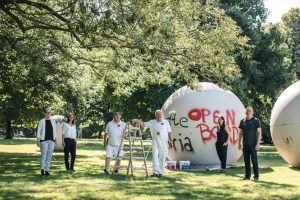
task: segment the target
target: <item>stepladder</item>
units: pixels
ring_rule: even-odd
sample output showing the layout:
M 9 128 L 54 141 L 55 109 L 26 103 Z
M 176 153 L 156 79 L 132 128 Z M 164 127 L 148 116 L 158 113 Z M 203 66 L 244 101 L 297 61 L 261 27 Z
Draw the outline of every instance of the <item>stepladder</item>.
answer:
M 124 168 L 127 169 L 127 174 L 133 176 L 134 176 L 134 171 L 137 170 L 143 170 L 145 173 L 146 177 L 148 177 L 148 171 L 144 146 L 142 135 L 142 131 L 140 127 L 138 126 L 134 126 L 129 123 L 127 123 L 126 127 L 123 133 L 120 146 L 117 154 L 114 169 L 114 171 Z M 121 159 L 123 162 L 127 160 L 128 164 L 123 166 L 118 164 Z

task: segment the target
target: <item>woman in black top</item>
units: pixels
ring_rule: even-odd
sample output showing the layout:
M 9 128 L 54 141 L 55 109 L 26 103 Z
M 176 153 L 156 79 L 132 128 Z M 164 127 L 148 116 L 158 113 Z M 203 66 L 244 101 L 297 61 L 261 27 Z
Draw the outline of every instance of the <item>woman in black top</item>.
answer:
M 226 167 L 227 153 L 227 149 L 230 138 L 231 133 L 230 132 L 226 126 L 225 124 L 225 120 L 223 116 L 220 116 L 218 119 L 217 132 L 217 138 L 216 147 L 217 153 L 221 163 L 221 167 L 220 171 L 221 173 L 225 173 Z

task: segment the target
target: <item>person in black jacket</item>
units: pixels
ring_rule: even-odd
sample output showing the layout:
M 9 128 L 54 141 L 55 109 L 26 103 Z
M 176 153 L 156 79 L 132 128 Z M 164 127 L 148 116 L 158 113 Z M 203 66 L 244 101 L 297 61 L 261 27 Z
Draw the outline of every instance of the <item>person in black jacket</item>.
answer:
M 252 162 L 254 174 L 254 181 L 258 182 L 259 180 L 259 169 L 258 165 L 257 152 L 259 149 L 262 136 L 261 127 L 261 123 L 259 119 L 254 117 L 253 114 L 253 110 L 251 107 L 247 107 L 246 110 L 245 115 L 246 113 L 246 118 L 245 118 L 240 121 L 239 130 L 239 144 L 238 148 L 243 151 L 245 166 L 245 175 L 244 180 L 250 180 L 251 174 L 250 159 L 250 157 Z M 241 142 L 243 139 L 243 145 Z
M 217 131 L 217 141 L 215 144 L 217 153 L 221 163 L 221 166 L 220 173 L 225 173 L 226 168 L 227 154 L 227 149 L 231 134 L 227 127 L 225 123 L 225 120 L 223 116 L 219 116 L 218 120 Z

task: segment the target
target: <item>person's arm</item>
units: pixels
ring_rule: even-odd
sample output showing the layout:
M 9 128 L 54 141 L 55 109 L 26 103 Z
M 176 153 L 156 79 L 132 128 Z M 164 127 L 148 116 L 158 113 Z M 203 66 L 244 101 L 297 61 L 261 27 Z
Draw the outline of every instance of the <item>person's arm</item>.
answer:
M 168 132 L 168 140 L 169 148 L 173 148 L 173 141 L 172 132 Z
M 104 147 L 105 149 L 108 143 L 108 134 L 109 133 L 105 132 L 104 137 Z
M 141 120 L 137 119 L 133 119 L 132 122 L 134 124 L 138 124 L 136 125 L 140 126 L 141 129 L 144 129 L 145 127 L 145 123 Z
M 262 137 L 262 133 L 261 128 L 257 128 L 257 135 L 258 133 L 257 139 L 257 143 L 255 149 L 258 151 L 259 150 Z
M 242 150 L 242 146 L 241 142 L 243 137 L 243 133 L 242 129 L 239 129 L 239 138 L 238 149 Z
M 66 126 L 65 128 L 65 124 L 64 122 L 62 129 L 62 144 L 63 148 L 65 145 L 64 140 L 65 136 L 65 132 Z
M 227 134 L 227 140 L 223 145 L 223 146 L 227 146 L 229 144 L 230 138 L 232 134 L 231 133 L 227 127 L 226 125 L 225 127 L 225 131 Z
M 173 142 L 172 131 L 169 123 L 167 122 L 169 121 L 166 121 L 167 125 L 168 136 L 168 140 L 169 148 L 173 148 Z
M 42 122 L 40 121 L 37 128 L 37 146 L 40 147 L 40 142 L 42 127 Z

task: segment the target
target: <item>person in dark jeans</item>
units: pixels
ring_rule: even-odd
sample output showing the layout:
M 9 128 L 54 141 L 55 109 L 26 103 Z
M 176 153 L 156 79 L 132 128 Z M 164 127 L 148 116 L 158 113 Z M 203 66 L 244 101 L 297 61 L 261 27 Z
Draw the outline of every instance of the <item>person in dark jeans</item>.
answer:
M 223 116 L 219 116 L 218 120 L 217 131 L 217 141 L 215 144 L 217 153 L 221 163 L 221 166 L 220 173 L 225 173 L 226 168 L 227 154 L 228 143 L 229 143 L 231 133 L 230 132 L 227 127 L 225 123 L 225 120 Z
M 240 121 L 239 130 L 239 144 L 238 148 L 243 151 L 244 160 L 245 164 L 245 175 L 244 180 L 250 180 L 251 174 L 250 157 L 252 162 L 254 174 L 254 181 L 259 181 L 259 169 L 258 165 L 257 152 L 259 149 L 262 136 L 261 129 L 261 123 L 259 119 L 254 117 L 253 116 L 253 110 L 251 107 L 247 107 L 246 110 L 246 118 Z M 243 138 L 243 144 L 242 146 L 241 142 Z
M 73 113 L 69 113 L 67 119 L 67 123 L 64 123 L 63 130 L 63 136 L 62 134 L 63 139 L 64 153 L 65 163 L 66 171 L 74 171 L 74 166 L 76 155 L 76 145 L 77 141 L 76 136 L 76 132 L 75 117 Z M 69 159 L 69 154 L 71 154 L 71 164 L 70 166 Z

